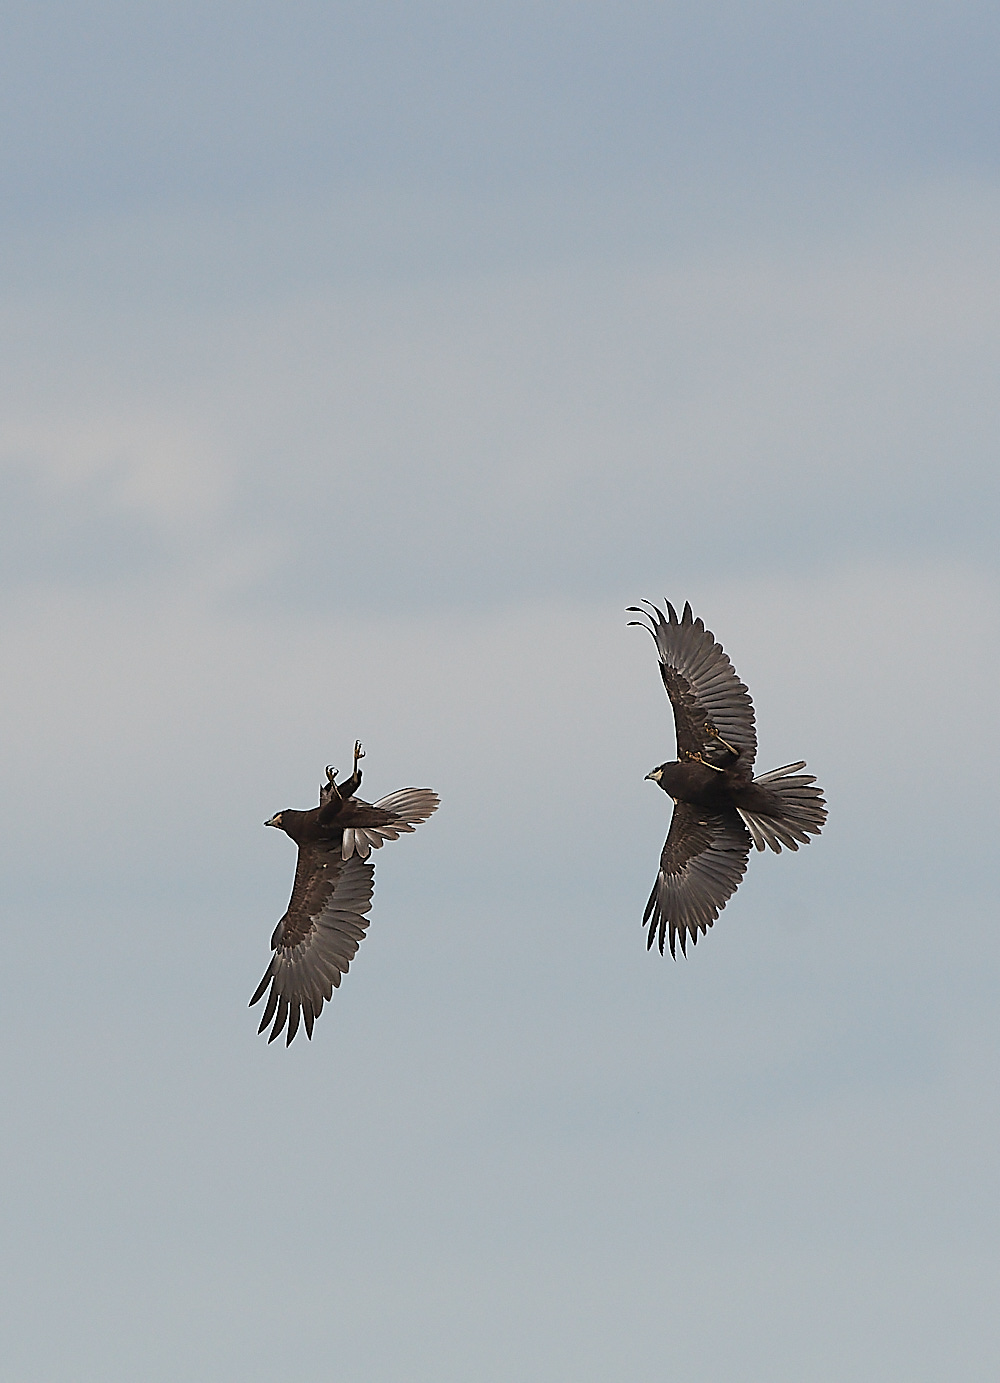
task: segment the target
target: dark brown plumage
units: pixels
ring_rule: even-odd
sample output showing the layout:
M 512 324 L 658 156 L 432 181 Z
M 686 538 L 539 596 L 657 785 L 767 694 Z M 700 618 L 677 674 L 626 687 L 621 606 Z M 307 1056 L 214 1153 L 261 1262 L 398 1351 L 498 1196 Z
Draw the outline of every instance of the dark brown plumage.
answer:
M 298 844 L 298 859 L 290 903 L 271 938 L 273 957 L 249 1005 L 254 1006 L 270 988 L 259 1032 L 274 1020 L 268 1043 L 276 1039 L 287 1024 L 286 1046 L 294 1039 L 301 1019 L 311 1040 L 314 1022 L 349 968 L 367 928 L 374 883 L 374 865 L 368 854 L 428 818 L 440 804 L 436 793 L 426 788 L 403 788 L 372 804 L 354 797 L 362 781 L 359 762 L 364 750 L 356 743 L 353 777 L 338 786 L 334 769 L 326 768 L 327 782 L 321 787 L 319 806 L 308 811 L 284 810 L 264 824 L 283 830 Z
M 666 602 L 667 615 L 645 601 L 650 608 L 628 607 L 643 619 L 629 622 L 648 629 L 656 644 L 662 679 L 674 711 L 678 760 L 659 765 L 647 775 L 672 797 L 675 805 L 656 880 L 642 920 L 649 927 L 647 948 L 657 939 L 661 955 L 667 933 L 672 956 L 678 936 L 682 952 L 710 927 L 744 876 L 751 845 L 780 852 L 782 844 L 793 851 L 820 831 L 827 815 L 823 796 L 801 760 L 755 778 L 751 774 L 756 751 L 754 712 L 749 694 L 719 643 L 686 603 L 680 620 L 670 602 Z

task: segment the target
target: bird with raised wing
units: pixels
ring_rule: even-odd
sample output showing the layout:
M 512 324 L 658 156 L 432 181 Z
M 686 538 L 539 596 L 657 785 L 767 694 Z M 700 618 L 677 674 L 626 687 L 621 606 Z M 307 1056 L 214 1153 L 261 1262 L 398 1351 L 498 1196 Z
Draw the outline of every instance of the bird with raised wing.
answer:
M 673 708 L 678 760 L 661 764 L 646 775 L 674 800 L 674 808 L 655 883 L 645 909 L 643 925 L 648 926 L 647 949 L 657 940 L 661 955 L 667 934 L 672 956 L 679 937 L 682 952 L 711 926 L 744 876 L 751 846 L 780 853 L 782 845 L 792 850 L 819 834 L 828 814 L 814 776 L 803 772 L 805 761 L 798 761 L 753 778 L 752 771 L 757 748 L 753 704 L 726 653 L 686 602 L 680 619 L 668 601 L 665 613 L 647 601 L 648 609 L 628 607 L 642 618 L 628 622 L 648 629 L 656 644 L 661 677 Z
M 374 883 L 374 865 L 369 853 L 428 819 L 440 804 L 437 794 L 426 788 L 403 788 L 371 804 L 355 796 L 363 777 L 358 763 L 365 754 L 359 741 L 355 743 L 353 777 L 338 785 L 336 770 L 328 766 L 318 806 L 310 810 L 282 810 L 264 824 L 284 831 L 298 846 L 297 867 L 290 901 L 271 938 L 272 959 L 250 1003 L 251 1008 L 269 991 L 259 1033 L 273 1021 L 269 1044 L 287 1027 L 286 1046 L 295 1038 L 301 1019 L 311 1040 L 314 1022 L 349 968 L 368 926 Z

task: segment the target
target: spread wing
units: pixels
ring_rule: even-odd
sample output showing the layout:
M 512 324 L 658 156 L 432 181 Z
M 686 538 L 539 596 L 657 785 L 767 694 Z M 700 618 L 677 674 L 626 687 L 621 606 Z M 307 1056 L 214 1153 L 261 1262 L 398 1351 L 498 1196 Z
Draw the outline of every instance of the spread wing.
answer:
M 371 804 L 356 798 L 347 800 L 337 818 L 337 826 L 343 826 L 342 847 L 343 860 L 348 860 L 356 854 L 366 860 L 372 849 L 380 848 L 388 840 L 396 840 L 401 833 L 411 833 L 417 824 L 426 820 L 438 808 L 440 798 L 432 790 L 421 788 L 403 788 Z
M 751 845 L 751 836 L 733 808 L 714 813 L 684 802 L 675 805 L 668 834 L 661 856 L 659 872 L 644 913 L 643 924 L 649 926 L 647 949 L 657 939 L 661 955 L 668 927 L 671 956 L 675 956 L 675 942 L 679 933 L 682 954 L 686 954 L 687 936 L 696 944 L 699 931 L 706 932 L 739 884 L 746 869 Z
M 679 760 L 699 754 L 718 765 L 732 759 L 718 737 L 739 752 L 743 766 L 749 771 L 756 754 L 755 715 L 747 688 L 738 677 L 729 658 L 700 619 L 694 619 L 688 602 L 679 621 L 672 604 L 666 602 L 667 615 L 651 604 L 648 611 L 632 606 L 629 611 L 645 617 L 632 623 L 648 629 L 654 639 L 659 657 L 661 676 L 673 708 Z
M 249 1006 L 256 1004 L 271 985 L 259 1032 L 275 1019 L 268 1043 L 279 1035 L 287 1022 L 287 1046 L 295 1036 L 302 1016 L 308 1037 L 325 1001 L 331 1000 L 333 988 L 338 987 L 366 932 L 374 885 L 374 865 L 356 857 L 344 860 L 340 840 L 300 845 L 294 884 L 288 908 L 270 940 L 274 954 Z

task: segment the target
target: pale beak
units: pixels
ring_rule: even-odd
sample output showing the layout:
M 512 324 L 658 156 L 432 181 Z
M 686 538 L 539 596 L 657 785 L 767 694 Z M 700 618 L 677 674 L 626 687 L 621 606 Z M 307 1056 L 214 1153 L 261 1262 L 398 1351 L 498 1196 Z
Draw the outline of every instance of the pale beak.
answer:
M 264 822 L 264 826 L 276 827 L 276 828 L 280 829 L 280 824 L 276 816 Z
M 655 769 L 645 776 L 645 780 L 651 780 L 658 783 L 662 776 L 661 770 Z

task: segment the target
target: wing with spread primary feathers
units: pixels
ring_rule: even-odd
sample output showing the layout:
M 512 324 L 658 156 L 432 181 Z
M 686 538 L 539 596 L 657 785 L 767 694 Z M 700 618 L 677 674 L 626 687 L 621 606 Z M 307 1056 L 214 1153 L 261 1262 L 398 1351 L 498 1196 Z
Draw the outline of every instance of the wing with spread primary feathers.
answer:
M 343 824 L 342 851 L 343 859 L 348 861 L 355 853 L 366 860 L 371 850 L 380 848 L 388 840 L 396 840 L 401 833 L 410 833 L 437 809 L 440 799 L 432 790 L 421 788 L 404 788 L 392 793 L 373 804 L 354 798 L 348 800 L 337 818 L 337 825 Z
M 268 1043 L 277 1038 L 287 1023 L 286 1046 L 292 1042 L 302 1017 L 310 1039 L 315 1020 L 349 968 L 367 929 L 374 884 L 374 865 L 355 856 L 345 860 L 339 838 L 332 842 L 315 842 L 300 846 L 293 890 L 288 909 L 272 936 L 273 957 L 250 1003 L 251 1008 L 271 985 L 259 1032 L 275 1019 Z
M 711 729 L 741 754 L 741 763 L 749 770 L 756 755 L 755 717 L 750 696 L 727 655 L 700 618 L 694 620 L 690 605 L 686 603 L 680 620 L 670 602 L 666 602 L 667 615 L 651 604 L 649 611 L 631 606 L 630 611 L 645 617 L 632 623 L 648 629 L 654 638 L 660 663 L 661 676 L 674 711 L 678 758 L 683 759 L 696 755 L 720 763 L 728 756 Z
M 647 948 L 657 939 L 661 955 L 668 928 L 670 953 L 675 957 L 675 942 L 679 934 L 682 954 L 686 954 L 687 937 L 696 945 L 699 932 L 706 932 L 739 884 L 746 869 L 751 845 L 750 835 L 733 808 L 714 813 L 684 802 L 675 805 L 667 838 L 661 856 L 659 872 L 644 913 L 643 924 L 649 924 Z

